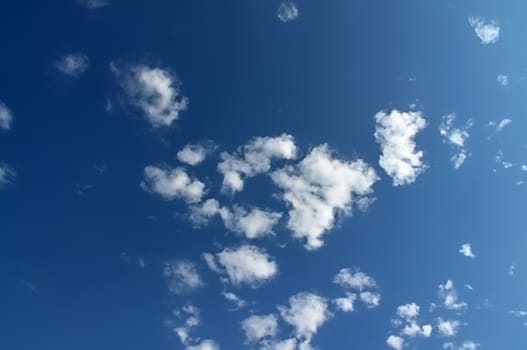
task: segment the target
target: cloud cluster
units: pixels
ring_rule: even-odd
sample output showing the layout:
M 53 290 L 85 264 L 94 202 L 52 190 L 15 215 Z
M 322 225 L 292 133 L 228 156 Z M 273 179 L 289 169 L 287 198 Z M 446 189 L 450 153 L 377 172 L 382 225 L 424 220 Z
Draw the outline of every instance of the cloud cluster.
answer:
M 484 18 L 477 16 L 469 16 L 468 19 L 470 25 L 474 30 L 483 45 L 494 44 L 499 40 L 500 32 L 500 28 L 498 22 L 494 20 L 487 22 Z
M 80 53 L 71 53 L 63 56 L 55 63 L 55 67 L 64 74 L 74 78 L 78 78 L 83 73 L 88 70 L 90 62 L 88 56 L 84 54 Z
M 416 111 L 404 112 L 393 110 L 389 113 L 382 111 L 375 114 L 376 126 L 374 135 L 381 148 L 381 155 L 379 160 L 379 164 L 393 180 L 393 185 L 396 186 L 406 185 L 415 182 L 417 177 L 425 171 L 426 167 L 422 160 L 423 152 L 416 149 L 415 138 L 419 132 L 425 128 L 427 124 L 421 112 Z
M 250 141 L 236 152 L 232 154 L 225 152 L 221 154 L 222 161 L 218 164 L 218 170 L 223 176 L 222 191 L 226 193 L 233 193 L 242 191 L 244 186 L 244 179 L 252 177 L 270 171 L 271 167 L 271 161 L 277 159 L 283 159 L 290 160 L 296 158 L 297 149 L 292 135 L 283 134 L 277 137 L 257 137 Z
M 456 118 L 454 114 L 443 116 L 442 121 L 439 127 L 439 130 L 444 142 L 452 146 L 457 151 L 451 158 L 451 163 L 455 169 L 459 169 L 469 155 L 465 145 L 466 140 L 471 136 L 468 131 L 472 126 L 472 121 L 470 118 L 465 125 L 461 127 L 454 127 L 454 122 Z
M 401 350 L 408 341 L 413 338 L 420 337 L 428 338 L 431 336 L 433 328 L 429 323 L 421 326 L 418 319 L 420 311 L 420 307 L 415 303 L 411 303 L 398 306 L 397 311 L 397 318 L 391 322 L 399 329 L 399 335 L 390 335 L 386 341 L 389 346 L 396 350 Z
M 380 305 L 381 295 L 374 291 L 377 287 L 375 280 L 370 276 L 361 271 L 357 268 L 342 268 L 333 279 L 334 283 L 338 284 L 344 288 L 347 296 L 334 299 L 333 302 L 336 306 L 338 310 L 345 312 L 350 312 L 354 311 L 354 301 L 359 300 L 365 304 L 369 308 L 374 308 Z
M 458 294 L 456 289 L 452 280 L 447 280 L 446 284 L 440 284 L 439 287 L 439 293 L 438 293 L 444 307 L 448 310 L 453 310 L 460 311 L 465 310 L 468 306 L 466 302 L 460 301 L 458 299 Z
M 188 98 L 182 95 L 181 90 L 181 83 L 179 79 L 168 71 L 157 67 L 151 67 L 144 65 L 138 65 L 122 66 L 112 63 L 111 68 L 115 75 L 128 100 L 129 104 L 141 110 L 144 116 L 154 127 L 169 126 L 179 118 L 179 114 L 188 108 Z
M 195 203 L 200 202 L 205 192 L 205 184 L 197 179 L 193 178 L 187 174 L 183 168 L 163 168 L 155 166 L 147 166 L 144 170 L 144 179 L 141 183 L 141 187 L 145 190 L 159 195 L 166 200 L 172 200 L 177 198 L 182 199 L 188 203 Z
M 200 309 L 190 304 L 184 306 L 181 310 L 176 310 L 173 312 L 175 317 L 183 321 L 183 324 L 176 326 L 174 320 L 168 320 L 166 323 L 167 328 L 173 331 L 185 347 L 185 350 L 219 350 L 219 346 L 211 339 L 200 340 L 200 338 L 191 336 L 191 332 L 201 323 L 200 313 Z
M 278 272 L 278 266 L 274 260 L 264 250 L 252 245 L 243 245 L 233 248 L 227 248 L 216 254 L 204 253 L 203 257 L 210 269 L 219 274 L 227 277 L 227 281 L 235 286 L 246 285 L 252 287 L 256 287 L 269 280 L 275 277 Z
M 360 159 L 350 162 L 334 158 L 333 154 L 328 145 L 324 144 L 314 148 L 301 162 L 294 166 L 288 166 L 272 173 L 271 176 L 274 183 L 283 190 L 282 199 L 290 205 L 287 227 L 293 232 L 293 236 L 298 239 L 305 239 L 305 247 L 311 250 L 320 248 L 323 244 L 323 235 L 333 228 L 337 214 L 350 215 L 354 204 L 358 206 L 368 202 L 368 197 L 372 192 L 372 186 L 378 179 L 374 169 Z
M 283 22 L 289 22 L 295 20 L 299 15 L 299 11 L 295 4 L 292 2 L 285 2 L 281 4 L 280 5 L 277 12 L 277 17 Z

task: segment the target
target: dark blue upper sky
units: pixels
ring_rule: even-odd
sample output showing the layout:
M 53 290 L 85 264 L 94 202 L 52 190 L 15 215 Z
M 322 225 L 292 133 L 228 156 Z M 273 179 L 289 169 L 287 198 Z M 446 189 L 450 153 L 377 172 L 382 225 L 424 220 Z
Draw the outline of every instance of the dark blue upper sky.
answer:
M 527 345 L 527 237 L 526 233 L 527 129 L 527 45 L 527 5 L 522 1 L 327 0 L 263 1 L 97 0 L 5 1 L 0 4 L 0 313 L 0 348 L 13 350 L 120 349 L 134 350 L 297 349 L 525 349 Z

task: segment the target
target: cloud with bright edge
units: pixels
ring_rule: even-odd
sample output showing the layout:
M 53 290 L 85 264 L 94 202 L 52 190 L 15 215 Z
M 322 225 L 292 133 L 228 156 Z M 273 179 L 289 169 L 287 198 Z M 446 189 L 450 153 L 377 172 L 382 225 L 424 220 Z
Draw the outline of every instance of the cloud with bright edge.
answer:
M 167 70 L 157 67 L 151 67 L 144 65 L 136 65 L 122 66 L 112 63 L 110 66 L 127 98 L 129 104 L 142 111 L 145 118 L 150 122 L 153 127 L 170 126 L 174 121 L 178 119 L 181 112 L 187 110 L 189 102 L 187 97 L 183 96 L 181 90 L 181 81 L 174 75 Z
M 404 346 L 405 343 L 403 338 L 398 336 L 391 335 L 387 338 L 386 342 L 392 349 L 397 350 L 401 350 L 405 347 Z
M 379 160 L 379 164 L 393 180 L 393 186 L 407 185 L 415 182 L 418 176 L 425 171 L 426 167 L 422 160 L 423 152 L 416 149 L 415 138 L 419 132 L 423 130 L 427 124 L 421 112 L 417 111 L 403 112 L 396 110 L 392 110 L 389 114 L 384 111 L 378 112 L 375 116 L 376 126 L 374 135 L 377 143 L 379 143 L 381 148 L 381 155 Z
M 0 129 L 7 130 L 11 129 L 13 118 L 12 112 L 10 110 L 1 100 L 0 102 Z
M 165 263 L 163 270 L 163 275 L 168 285 L 170 292 L 176 294 L 181 294 L 190 292 L 199 288 L 205 285 L 194 263 L 187 261 L 171 261 Z
M 455 169 L 459 169 L 465 161 L 469 155 L 465 144 L 470 135 L 468 131 L 472 126 L 473 124 L 470 118 L 465 125 L 460 127 L 455 127 L 454 123 L 456 119 L 456 114 L 451 114 L 443 116 L 442 121 L 439 127 L 439 131 L 444 143 L 449 144 L 455 151 L 450 160 Z
M 83 73 L 88 70 L 90 62 L 88 56 L 84 54 L 78 53 L 71 53 L 63 56 L 55 63 L 55 67 L 64 74 L 74 78 L 78 78 Z
M 499 40 L 500 32 L 500 27 L 497 21 L 493 20 L 487 22 L 484 18 L 477 16 L 469 16 L 468 19 L 470 25 L 473 29 L 483 45 L 494 44 Z
M 211 270 L 222 275 L 226 275 L 230 283 L 235 286 L 239 286 L 243 284 L 253 287 L 258 287 L 263 283 L 275 277 L 278 272 L 278 267 L 275 261 L 263 249 L 250 245 L 242 245 L 235 248 L 227 248 L 216 254 L 204 253 L 203 257 Z
M 299 11 L 295 4 L 292 2 L 283 2 L 285 3 L 281 3 L 278 9 L 277 13 L 277 17 L 283 22 L 289 22 L 295 20 L 299 15 Z
M 294 139 L 291 135 L 283 134 L 277 137 L 257 137 L 253 139 L 234 153 L 223 152 L 221 155 L 222 160 L 218 165 L 218 170 L 223 176 L 222 191 L 225 193 L 235 193 L 243 190 L 245 179 L 270 171 L 272 161 L 280 159 L 291 160 L 296 158 L 297 150 Z
M 472 251 L 471 244 L 469 243 L 467 243 L 462 245 L 459 251 L 459 253 L 465 256 L 466 257 L 472 258 L 476 258 L 476 256 Z
M 287 166 L 271 174 L 272 180 L 283 192 L 280 196 L 289 206 L 287 228 L 291 230 L 294 238 L 305 240 L 304 246 L 311 251 L 323 247 L 323 236 L 333 227 L 338 214 L 351 215 L 353 206 L 359 204 L 373 192 L 372 187 L 378 178 L 373 168 L 360 159 L 353 161 L 340 160 L 335 158 L 328 145 L 324 144 L 312 149 L 310 153 L 296 165 Z
M 166 200 L 181 199 L 188 203 L 195 203 L 200 202 L 205 192 L 205 184 L 199 180 L 190 176 L 183 168 L 163 168 L 155 166 L 147 166 L 144 170 L 144 179 L 141 183 L 141 187 L 145 190 L 159 195 Z
M 261 316 L 257 315 L 253 315 L 243 320 L 241 324 L 247 341 L 250 342 L 255 342 L 267 337 L 273 338 L 276 336 L 278 329 L 278 321 L 275 315 L 265 315 Z

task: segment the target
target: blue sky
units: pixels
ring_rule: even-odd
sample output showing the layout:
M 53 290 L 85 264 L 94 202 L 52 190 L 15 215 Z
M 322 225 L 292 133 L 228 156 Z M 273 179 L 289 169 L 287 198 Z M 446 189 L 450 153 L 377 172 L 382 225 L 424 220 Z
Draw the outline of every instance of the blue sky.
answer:
M 0 223 L 0 315 L 0 347 L 8 349 L 157 349 L 213 350 L 222 349 L 302 350 L 317 349 L 525 349 L 527 345 L 527 274 L 526 237 L 527 127 L 527 61 L 525 4 L 521 1 L 434 1 L 403 0 L 191 1 L 57 0 L 51 5 L 41 1 L 6 1 L 0 5 Z

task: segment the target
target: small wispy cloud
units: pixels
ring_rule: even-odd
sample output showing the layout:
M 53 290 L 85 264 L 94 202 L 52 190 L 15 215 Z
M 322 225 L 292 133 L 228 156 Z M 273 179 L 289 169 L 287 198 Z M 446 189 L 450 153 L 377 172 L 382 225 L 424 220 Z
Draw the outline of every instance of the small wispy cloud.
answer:
M 509 85 L 509 80 L 508 76 L 503 74 L 500 74 L 497 76 L 497 80 L 498 84 L 504 87 L 510 86 Z
M 0 129 L 8 130 L 11 129 L 13 118 L 13 116 L 11 111 L 1 100 L 0 102 Z
M 483 45 L 494 44 L 499 40 L 500 32 L 500 26 L 496 20 L 487 21 L 483 18 L 479 16 L 469 16 L 468 19 L 470 25 L 473 29 Z
M 289 22 L 295 20 L 299 15 L 299 11 L 295 4 L 292 2 L 283 2 L 279 7 L 277 13 L 277 17 L 283 22 Z
M 90 62 L 88 56 L 84 54 L 78 53 L 71 53 L 63 56 L 55 63 L 55 67 L 64 74 L 74 78 L 80 77 L 84 72 L 88 70 Z
M 105 0 L 79 0 L 79 4 L 84 7 L 88 9 L 93 10 L 105 7 L 109 5 L 110 3 L 109 1 Z

